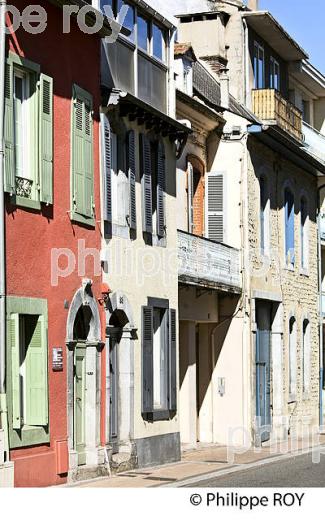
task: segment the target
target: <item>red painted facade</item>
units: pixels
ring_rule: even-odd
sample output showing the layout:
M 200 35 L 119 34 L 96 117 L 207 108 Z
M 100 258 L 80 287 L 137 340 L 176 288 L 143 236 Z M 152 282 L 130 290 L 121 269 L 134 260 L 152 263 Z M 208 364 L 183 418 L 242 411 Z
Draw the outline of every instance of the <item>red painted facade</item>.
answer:
M 51 286 L 51 248 L 69 248 L 77 259 L 78 240 L 85 239 L 85 247 L 100 250 L 99 120 L 100 92 L 100 35 L 87 35 L 81 32 L 75 22 L 71 20 L 71 34 L 62 34 L 63 14 L 61 9 L 48 2 L 40 1 L 48 15 L 47 28 L 43 34 L 30 35 L 21 28 L 7 39 L 10 50 L 40 65 L 42 72 L 52 77 L 54 82 L 54 201 L 53 206 L 43 206 L 41 211 L 17 207 L 10 204 L 8 194 L 6 201 L 6 238 L 7 294 L 13 296 L 44 298 L 48 301 L 49 401 L 50 444 L 11 450 L 11 460 L 15 461 L 15 486 L 45 486 L 65 483 L 66 475 L 57 475 L 57 455 L 62 464 L 63 452 L 57 453 L 58 441 L 67 440 L 67 382 L 66 357 L 64 353 L 64 371 L 55 373 L 51 368 L 52 350 L 53 346 L 62 346 L 65 353 L 66 327 L 68 312 L 64 305 L 65 301 L 70 303 L 85 277 L 93 280 L 93 292 L 97 301 L 100 296 L 100 276 L 94 276 L 93 257 L 87 258 L 85 273 L 78 273 L 77 267 L 69 277 L 59 279 L 58 287 Z M 96 228 L 90 228 L 71 222 L 69 214 L 70 208 L 70 165 L 71 107 L 72 87 L 74 83 L 86 90 L 93 96 L 94 118 L 94 187 L 96 214 Z M 14 4 L 21 12 L 29 3 L 17 0 Z M 102 419 L 102 436 L 105 423 Z

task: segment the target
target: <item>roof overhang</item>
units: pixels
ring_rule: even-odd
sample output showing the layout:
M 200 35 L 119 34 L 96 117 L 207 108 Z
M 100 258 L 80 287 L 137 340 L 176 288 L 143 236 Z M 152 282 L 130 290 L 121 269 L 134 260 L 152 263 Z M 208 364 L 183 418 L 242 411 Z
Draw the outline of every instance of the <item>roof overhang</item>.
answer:
M 180 112 L 184 114 L 185 118 L 190 120 L 193 124 L 208 133 L 215 131 L 218 127 L 222 127 L 225 125 L 226 121 L 219 113 L 197 99 L 177 89 L 176 94 L 176 99 L 177 103 L 176 108 L 178 113 Z
M 325 97 L 325 76 L 318 70 L 308 61 L 304 59 L 303 63 L 295 64 L 290 68 L 290 76 L 294 78 L 299 84 L 312 94 L 314 98 Z
M 294 40 L 268 11 L 252 11 L 248 12 L 243 12 L 242 17 L 246 19 L 248 26 L 251 28 L 262 38 L 286 61 L 295 61 L 307 59 L 308 55 L 304 49 Z
M 316 177 L 322 177 L 325 173 L 325 163 L 318 159 L 313 154 L 309 152 L 307 148 L 291 137 L 284 131 L 275 125 L 271 125 L 269 126 L 263 126 L 259 132 L 254 132 L 252 135 L 268 146 L 282 155 L 302 169 Z

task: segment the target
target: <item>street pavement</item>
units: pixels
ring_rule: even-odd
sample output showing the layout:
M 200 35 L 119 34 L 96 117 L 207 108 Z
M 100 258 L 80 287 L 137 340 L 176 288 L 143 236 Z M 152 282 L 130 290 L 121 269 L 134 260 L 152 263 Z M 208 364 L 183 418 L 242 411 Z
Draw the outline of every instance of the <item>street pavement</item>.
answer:
M 197 488 L 201 487 L 208 488 L 256 487 L 260 488 L 275 487 L 325 487 L 325 454 L 320 456 L 320 463 L 313 463 L 312 453 L 308 453 L 280 461 L 254 467 L 233 473 L 228 474 L 202 481 L 198 480 L 199 481 L 183 487 L 193 487 Z

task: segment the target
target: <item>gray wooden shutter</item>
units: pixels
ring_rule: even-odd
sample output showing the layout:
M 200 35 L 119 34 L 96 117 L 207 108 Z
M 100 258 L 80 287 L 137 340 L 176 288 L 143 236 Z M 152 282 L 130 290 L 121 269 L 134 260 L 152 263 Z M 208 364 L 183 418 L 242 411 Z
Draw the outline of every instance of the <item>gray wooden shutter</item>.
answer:
M 164 145 L 161 140 L 158 145 L 157 177 L 157 233 L 158 237 L 163 237 L 165 234 L 165 201 L 166 179 L 166 166 L 165 149 Z
M 194 174 L 192 165 L 189 161 L 187 169 L 187 184 L 188 206 L 188 231 L 189 233 L 193 233 L 194 220 L 193 205 L 193 174 Z
M 127 156 L 128 164 L 129 192 L 129 225 L 131 229 L 136 230 L 136 173 L 135 150 L 135 134 L 134 130 L 130 130 L 128 134 L 128 152 Z
M 140 142 L 141 142 L 141 158 L 142 176 L 141 180 L 142 186 L 142 207 L 143 227 L 143 231 L 151 234 L 153 230 L 152 225 L 152 180 L 151 173 L 152 169 L 151 160 L 151 147 L 150 142 L 147 136 L 142 134 Z
M 206 191 L 206 223 L 207 237 L 212 240 L 219 242 L 224 242 L 224 172 L 213 172 L 207 174 Z
M 169 410 L 173 411 L 177 411 L 177 366 L 176 343 L 176 309 L 169 309 L 169 314 L 168 318 L 169 330 Z
M 6 63 L 5 68 L 5 103 L 4 126 L 5 163 L 4 190 L 12 194 L 15 192 L 15 164 L 14 141 L 14 125 L 13 102 L 13 67 L 11 63 Z
M 110 123 L 108 118 L 105 114 L 101 114 L 101 127 L 102 165 L 103 199 L 103 217 L 104 221 L 111 223 L 112 221 L 112 166 L 111 168 L 112 163 L 111 156 L 112 152 L 111 145 L 111 132 Z
M 142 413 L 148 413 L 153 411 L 153 308 L 148 306 L 143 306 L 142 309 Z
M 40 80 L 39 116 L 40 120 L 39 125 L 39 166 L 40 170 L 39 174 L 40 182 L 40 200 L 47 204 L 53 204 L 53 79 L 41 73 Z

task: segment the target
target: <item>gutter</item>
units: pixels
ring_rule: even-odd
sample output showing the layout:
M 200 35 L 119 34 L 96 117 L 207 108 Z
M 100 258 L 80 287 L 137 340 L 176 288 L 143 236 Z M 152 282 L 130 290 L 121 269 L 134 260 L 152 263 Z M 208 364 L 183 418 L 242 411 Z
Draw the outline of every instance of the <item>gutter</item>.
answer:
M 4 115 L 5 71 L 6 19 L 6 0 L 0 0 L 0 92 L 0 427 L 7 433 L 7 416 L 5 379 L 6 371 L 6 318 L 5 295 L 6 280 L 5 263 L 5 228 L 4 205 L 4 157 L 5 153 L 4 148 Z M 5 439 L 5 451 L 8 451 L 8 437 L 6 434 Z

